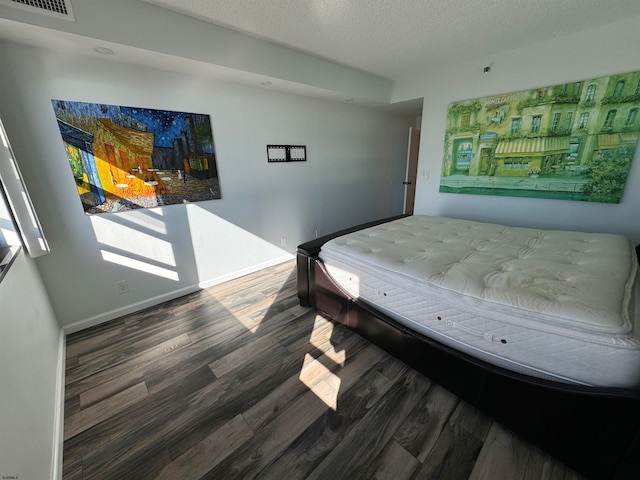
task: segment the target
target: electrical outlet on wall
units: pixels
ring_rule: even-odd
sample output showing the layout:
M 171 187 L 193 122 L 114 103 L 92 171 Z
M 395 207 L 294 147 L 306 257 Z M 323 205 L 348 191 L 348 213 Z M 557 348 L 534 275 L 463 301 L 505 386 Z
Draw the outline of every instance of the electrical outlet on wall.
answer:
M 116 282 L 116 287 L 119 294 L 124 294 L 128 292 L 128 286 L 126 280 L 121 280 Z
M 287 245 L 287 238 L 286 236 L 282 236 L 280 240 L 281 247 L 286 247 Z

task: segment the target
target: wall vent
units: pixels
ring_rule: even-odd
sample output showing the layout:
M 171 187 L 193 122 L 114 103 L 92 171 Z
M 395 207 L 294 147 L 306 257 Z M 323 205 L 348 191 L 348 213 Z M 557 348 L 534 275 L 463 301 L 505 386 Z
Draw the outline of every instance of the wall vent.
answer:
M 71 6 L 70 0 L 0 0 L 0 5 L 3 5 L 17 8 L 22 10 L 39 13 L 58 18 L 75 21 Z

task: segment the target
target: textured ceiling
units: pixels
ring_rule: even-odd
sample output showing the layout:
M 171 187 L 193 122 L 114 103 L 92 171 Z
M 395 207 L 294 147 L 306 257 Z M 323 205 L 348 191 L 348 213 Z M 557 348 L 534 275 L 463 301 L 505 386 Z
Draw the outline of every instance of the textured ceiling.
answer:
M 487 56 L 537 42 L 640 15 L 640 0 L 148 0 L 144 1 L 282 45 L 286 46 L 393 80 L 415 72 Z

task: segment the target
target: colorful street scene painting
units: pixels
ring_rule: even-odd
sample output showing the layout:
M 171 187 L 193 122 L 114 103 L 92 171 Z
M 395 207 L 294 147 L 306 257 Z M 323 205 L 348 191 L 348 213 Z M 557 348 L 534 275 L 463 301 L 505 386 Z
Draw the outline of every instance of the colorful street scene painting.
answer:
M 51 100 L 78 193 L 86 214 L 114 212 L 182 203 L 221 199 L 210 115 L 60 100 Z
M 563 199 L 619 204 L 640 135 L 640 72 L 631 72 L 507 94 L 451 103 L 448 108 L 440 187 L 442 192 Z

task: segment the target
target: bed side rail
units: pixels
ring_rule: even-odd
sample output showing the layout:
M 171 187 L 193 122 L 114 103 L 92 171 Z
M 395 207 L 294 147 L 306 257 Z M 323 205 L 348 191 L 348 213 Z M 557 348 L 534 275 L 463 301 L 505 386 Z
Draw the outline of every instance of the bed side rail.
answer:
M 410 215 L 403 214 L 366 223 L 332 233 L 304 243 L 298 246 L 297 251 L 297 293 L 301 305 L 306 307 L 310 306 L 314 306 L 312 300 L 312 291 L 311 263 L 312 259 L 316 258 L 320 251 L 322 246 L 328 241 L 343 235 L 406 217 Z

